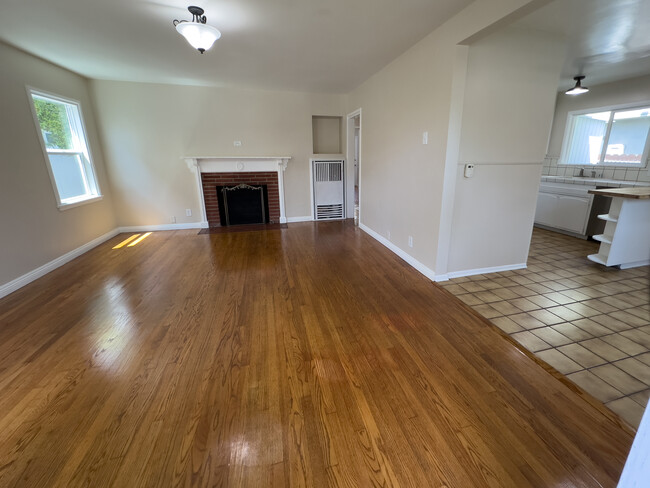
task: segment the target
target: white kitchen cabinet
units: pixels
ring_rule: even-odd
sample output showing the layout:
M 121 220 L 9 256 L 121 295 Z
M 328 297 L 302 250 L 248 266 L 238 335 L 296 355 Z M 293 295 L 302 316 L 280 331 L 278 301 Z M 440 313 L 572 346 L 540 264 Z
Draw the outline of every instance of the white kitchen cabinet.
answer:
M 551 185 L 542 184 L 538 194 L 535 223 L 545 226 L 570 232 L 576 234 L 585 235 L 593 198 L 593 196 L 588 194 L 590 187 L 584 186 L 555 184 Z

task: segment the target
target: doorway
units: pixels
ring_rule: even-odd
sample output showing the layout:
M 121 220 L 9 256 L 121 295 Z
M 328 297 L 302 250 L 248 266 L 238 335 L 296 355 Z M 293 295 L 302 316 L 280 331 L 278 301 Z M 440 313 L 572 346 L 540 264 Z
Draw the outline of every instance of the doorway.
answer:
M 360 219 L 360 177 L 361 155 L 361 109 L 359 109 L 347 115 L 347 158 L 348 162 L 353 164 L 348 164 L 348 186 L 347 190 L 348 198 L 348 211 L 347 215 L 353 215 L 355 225 L 359 225 Z

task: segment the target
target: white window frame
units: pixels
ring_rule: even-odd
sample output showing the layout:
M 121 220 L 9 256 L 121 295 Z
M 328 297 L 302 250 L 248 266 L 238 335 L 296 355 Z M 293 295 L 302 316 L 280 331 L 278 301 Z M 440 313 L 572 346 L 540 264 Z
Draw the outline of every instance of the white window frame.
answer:
M 650 107 L 650 100 L 646 101 L 592 108 L 573 111 L 568 112 L 560 157 L 558 161 L 558 165 L 574 167 L 594 167 L 629 168 L 644 169 L 648 167 L 648 159 L 650 155 L 650 129 L 648 133 L 640 163 L 627 163 L 603 162 L 607 147 L 612 126 L 612 123 L 615 112 L 628 110 L 638 108 Z M 599 162 L 593 164 L 589 163 L 566 163 L 567 152 L 573 133 L 575 116 L 583 115 L 591 113 L 607 112 L 611 112 L 603 142 L 603 146 L 599 160 Z
M 29 86 L 26 86 L 29 104 L 43 152 L 46 165 L 53 189 L 58 209 L 62 211 L 79 206 L 102 200 L 102 195 L 90 150 L 80 101 L 65 97 Z M 35 95 L 74 106 L 78 113 L 78 118 L 68 116 L 71 126 L 73 139 L 77 139 L 75 144 L 78 149 L 48 149 L 44 139 L 40 123 L 38 119 L 33 97 Z M 78 155 L 82 164 L 81 170 L 83 174 L 84 183 L 87 193 L 80 197 L 62 200 L 59 191 L 49 157 L 50 154 L 74 154 Z

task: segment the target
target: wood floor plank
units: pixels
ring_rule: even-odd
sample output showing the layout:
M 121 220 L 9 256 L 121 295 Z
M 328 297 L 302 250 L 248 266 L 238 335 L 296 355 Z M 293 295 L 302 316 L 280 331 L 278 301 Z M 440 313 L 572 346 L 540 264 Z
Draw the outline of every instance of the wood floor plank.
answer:
M 196 235 L 194 231 L 156 232 L 133 248 L 111 249 L 126 236 L 118 236 L 0 301 L 0 487 L 213 487 L 372 487 L 615 487 L 634 434 L 603 406 L 520 349 L 497 328 L 348 222 L 297 224 L 261 231 Z

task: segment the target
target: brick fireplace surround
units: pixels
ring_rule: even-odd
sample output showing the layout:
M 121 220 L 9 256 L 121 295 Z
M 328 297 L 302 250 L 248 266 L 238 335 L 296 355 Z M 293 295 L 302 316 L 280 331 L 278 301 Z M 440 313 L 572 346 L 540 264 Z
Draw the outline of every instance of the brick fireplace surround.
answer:
M 211 156 L 203 157 L 184 157 L 183 159 L 189 170 L 196 175 L 196 186 L 202 214 L 201 228 L 221 226 L 216 190 L 216 186 L 224 186 L 237 185 L 243 183 L 253 186 L 267 185 L 269 216 L 270 222 L 283 224 L 287 222 L 285 211 L 284 174 L 291 156 L 239 156 L 235 157 Z
M 217 227 L 221 226 L 219 209 L 216 188 L 218 186 L 234 186 L 243 183 L 253 186 L 267 185 L 269 214 L 270 223 L 278 223 L 280 220 L 280 209 L 278 179 L 278 173 L 274 171 L 272 172 L 255 172 L 201 173 L 201 179 L 207 219 L 209 227 Z

